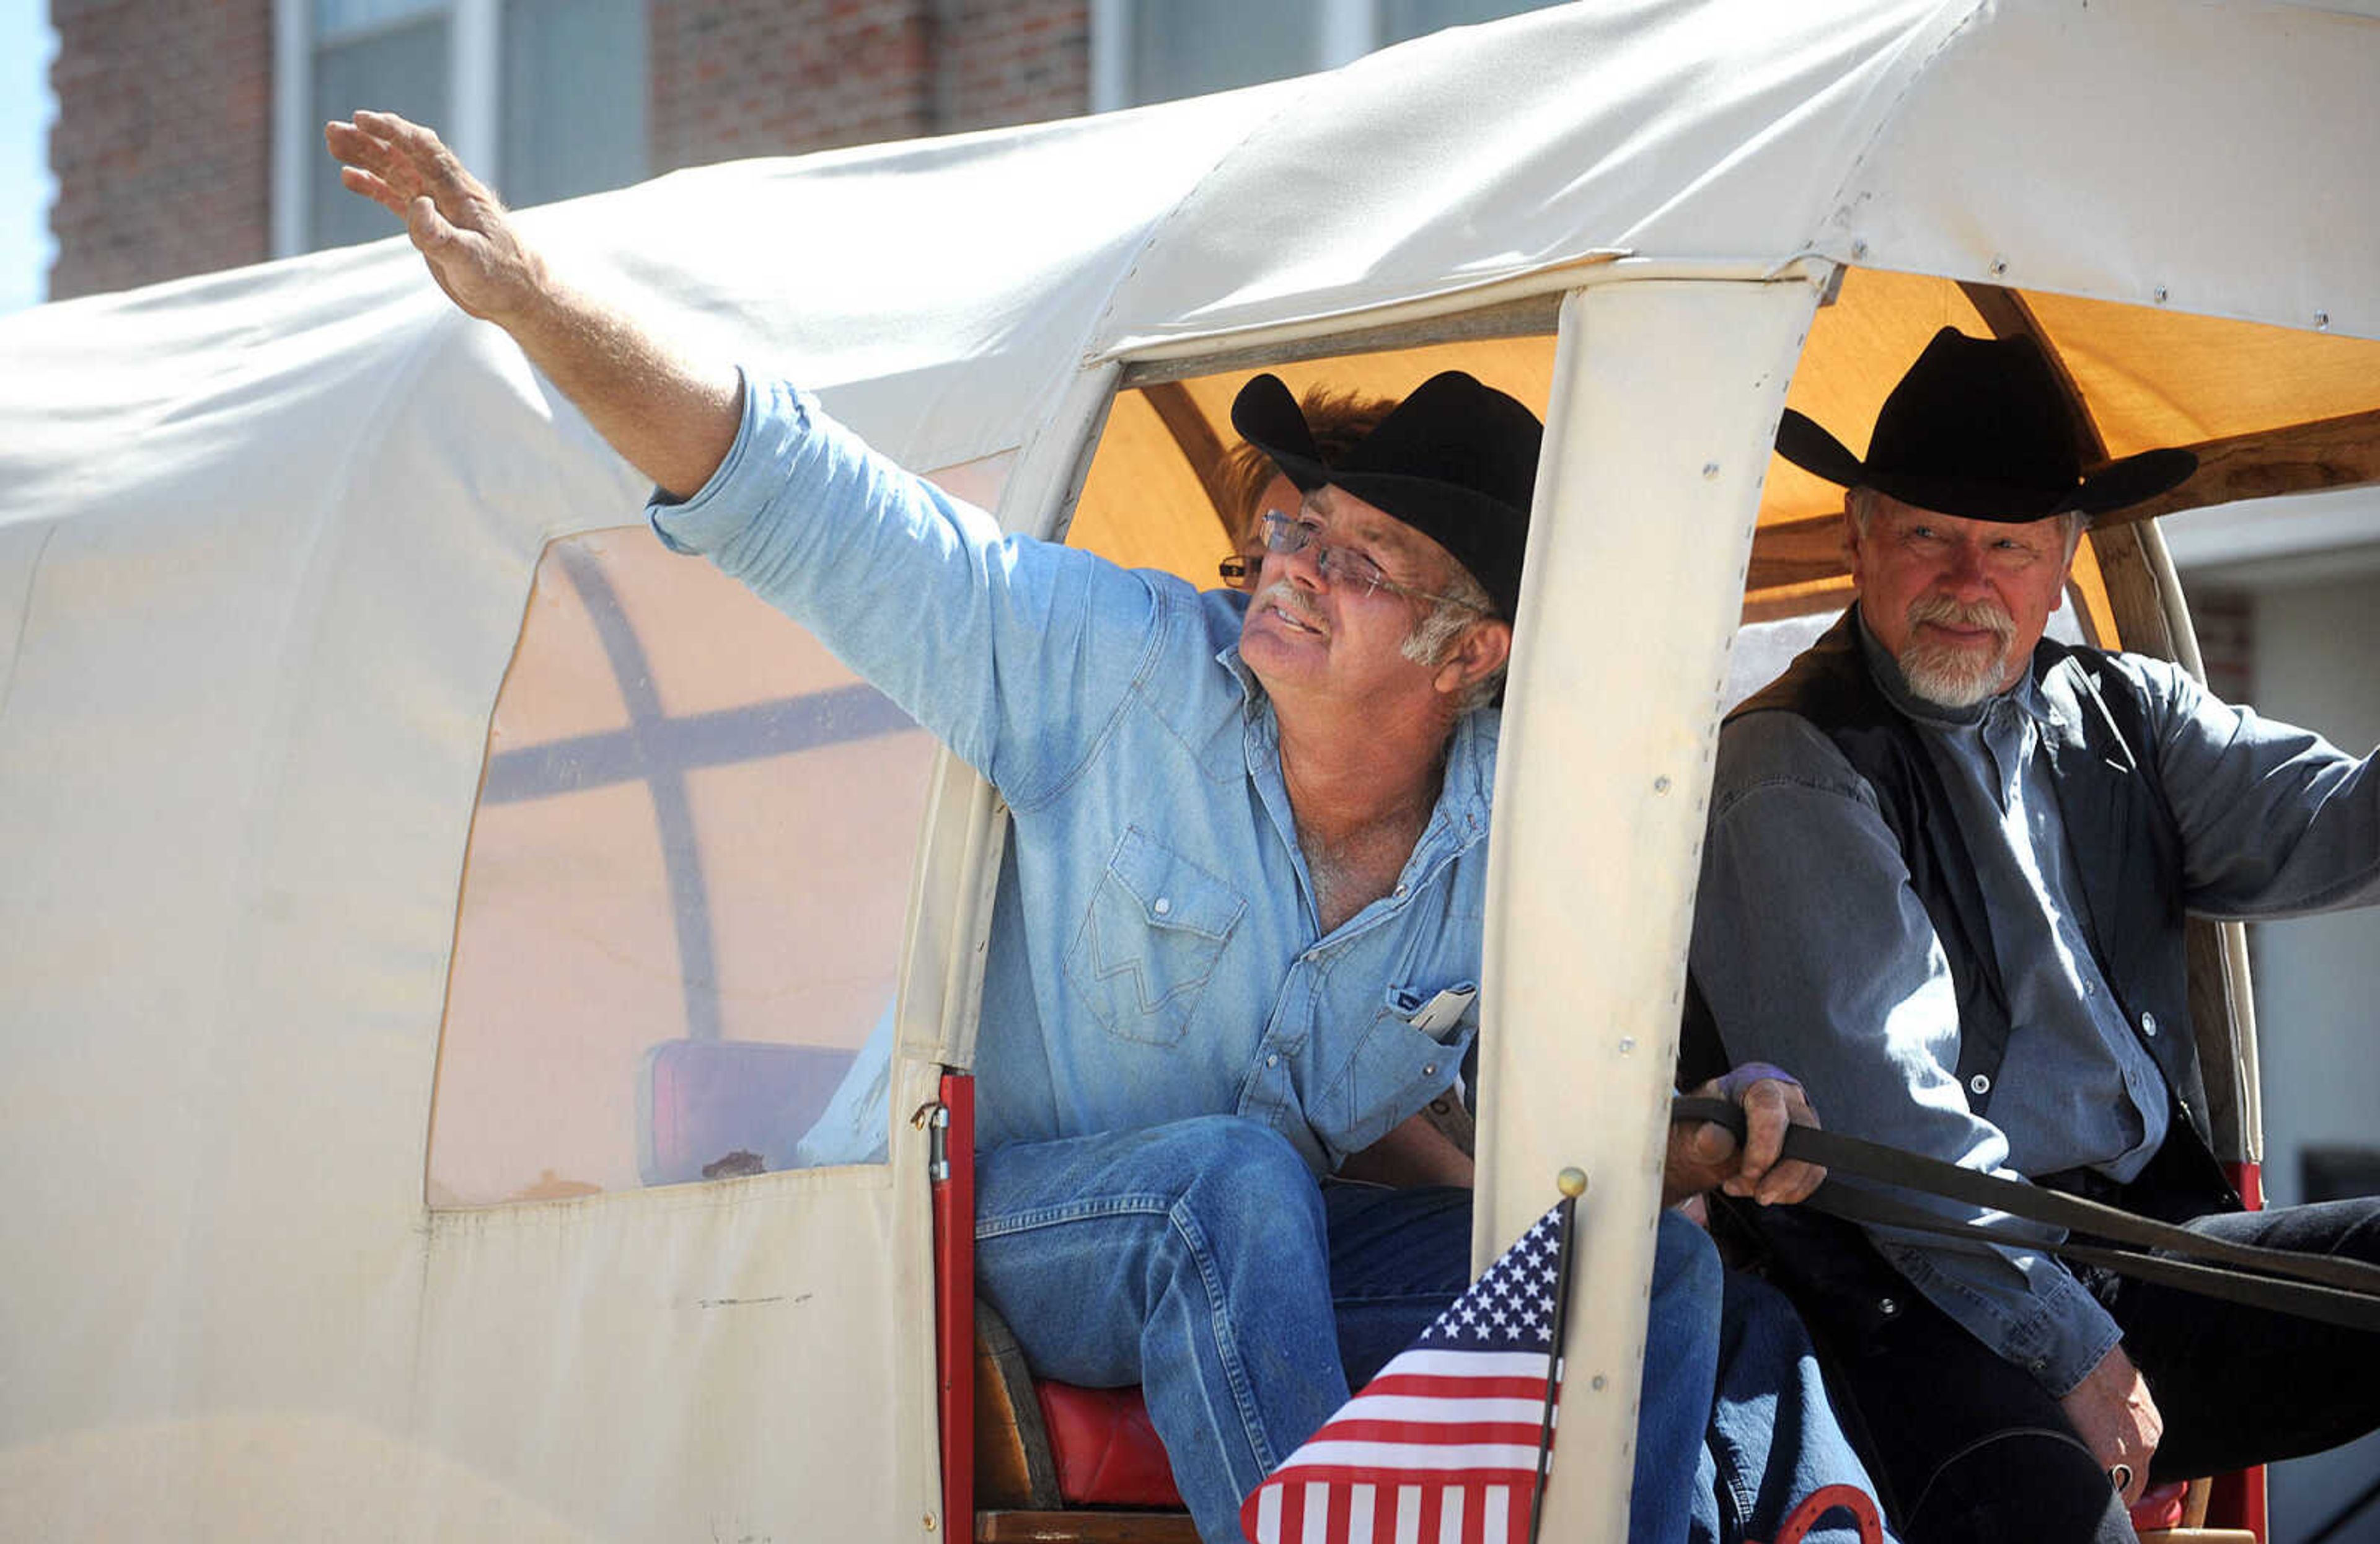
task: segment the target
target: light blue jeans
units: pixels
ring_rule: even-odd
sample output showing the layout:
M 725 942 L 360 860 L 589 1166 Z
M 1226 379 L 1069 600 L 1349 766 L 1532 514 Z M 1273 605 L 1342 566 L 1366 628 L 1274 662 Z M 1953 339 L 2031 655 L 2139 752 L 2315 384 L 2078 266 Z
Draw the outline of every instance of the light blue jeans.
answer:
M 1038 1373 L 1086 1386 L 1140 1384 L 1184 1500 L 1208 1544 L 1241 1544 L 1237 1510 L 1245 1496 L 1469 1284 L 1470 1193 L 1455 1188 L 1404 1190 L 1316 1180 L 1291 1143 L 1265 1125 L 1236 1117 L 1214 1115 L 1130 1132 L 1002 1148 L 980 1156 L 978 1175 L 978 1291 L 1008 1322 Z M 1784 1507 L 1814 1484 L 1866 1480 L 1828 1409 L 1799 1320 L 1774 1293 L 1729 1291 L 1707 1237 L 1679 1217 L 1664 1215 L 1658 1239 L 1630 1527 L 1631 1544 L 1720 1544 L 1772 1535 Z M 1813 1532 L 1828 1544 L 1855 1536 Z

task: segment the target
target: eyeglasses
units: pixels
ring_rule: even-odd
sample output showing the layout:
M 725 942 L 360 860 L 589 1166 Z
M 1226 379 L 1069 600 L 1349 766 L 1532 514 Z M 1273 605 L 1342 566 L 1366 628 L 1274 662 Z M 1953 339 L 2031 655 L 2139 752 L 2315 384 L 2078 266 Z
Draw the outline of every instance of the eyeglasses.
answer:
M 1218 565 L 1219 577 L 1232 589 L 1251 590 L 1255 588 L 1257 565 L 1245 556 L 1235 553 L 1220 560 Z
M 1394 581 L 1370 557 L 1354 549 L 1322 541 L 1320 526 L 1270 509 L 1261 516 L 1260 528 L 1265 547 L 1270 552 L 1285 555 L 1312 549 L 1316 569 L 1334 584 L 1346 587 L 1357 595 L 1369 597 L 1384 590 L 1398 596 L 1485 612 L 1488 608 L 1475 601 L 1421 590 Z

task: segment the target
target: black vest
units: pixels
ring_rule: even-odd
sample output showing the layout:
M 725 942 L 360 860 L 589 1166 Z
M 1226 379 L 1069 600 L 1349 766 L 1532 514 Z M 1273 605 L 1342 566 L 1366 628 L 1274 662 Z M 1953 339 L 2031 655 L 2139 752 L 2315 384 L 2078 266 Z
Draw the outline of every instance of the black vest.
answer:
M 2164 1076 L 2177 1116 L 2156 1160 L 2129 1185 L 2113 1191 L 2068 1176 L 2034 1176 L 2048 1183 L 2084 1185 L 2130 1209 L 2173 1220 L 2240 1204 L 2212 1155 L 2204 1084 L 2188 1006 L 2182 840 L 2157 775 L 2143 690 L 2110 654 L 2044 639 L 2035 650 L 2033 673 L 2056 719 L 2042 745 L 2085 902 L 2079 921 L 2119 1008 Z M 1828 736 L 1872 788 L 1949 963 L 1961 1019 L 1957 1074 L 1973 1112 L 1986 1116 L 2011 1028 L 2007 996 L 1973 861 L 1939 772 L 1914 725 L 1887 698 L 1868 669 L 1852 613 L 1848 614 L 1775 681 L 1729 716 L 1780 711 L 1803 716 Z M 1684 1043 L 1687 1076 L 1695 1082 L 1724 1056 L 1726 1027 L 1715 1024 L 1698 992 L 1691 991 Z

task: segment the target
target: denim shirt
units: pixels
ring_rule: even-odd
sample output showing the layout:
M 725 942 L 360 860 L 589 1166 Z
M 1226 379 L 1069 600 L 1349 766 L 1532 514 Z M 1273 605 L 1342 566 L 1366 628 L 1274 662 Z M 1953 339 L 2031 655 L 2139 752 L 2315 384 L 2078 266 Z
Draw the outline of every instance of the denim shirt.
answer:
M 649 514 L 666 544 L 710 558 L 802 624 L 999 788 L 1014 821 L 992 920 L 977 1052 L 978 1142 L 987 1149 L 1233 1112 L 1275 1126 L 1323 1173 L 1422 1108 L 1452 1082 L 1475 1035 L 1496 716 L 1475 711 L 1452 732 L 1439 801 L 1394 889 L 1324 935 L 1281 772 L 1277 723 L 1268 698 L 1236 653 L 1244 594 L 1198 591 L 1169 575 L 1123 570 L 1087 553 L 1018 536 L 877 456 L 796 390 L 747 375 L 738 438 L 709 484 L 682 505 L 656 500 Z M 881 1151 L 888 1115 L 880 1080 L 892 1049 L 886 1022 L 807 1148 L 816 1161 L 855 1161 Z
M 1972 1114 L 1955 1076 L 1960 1030 L 1949 967 L 1871 789 L 1815 726 L 1786 712 L 1746 714 L 1721 734 L 1692 965 L 1736 1056 L 1766 1058 L 1793 1069 L 1831 1126 L 1982 1170 L 2025 1175 L 2085 1166 L 2130 1178 L 2163 1139 L 2168 1112 L 2161 1076 L 2120 1016 L 2082 932 L 2082 894 L 2041 743 L 2054 710 L 2031 678 L 1963 713 L 1920 702 L 1862 625 L 1863 648 L 1880 689 L 1922 731 L 1974 858 L 2013 1023 L 1987 1121 Z M 2261 918 L 2363 903 L 2380 894 L 2380 791 L 2371 769 L 2313 736 L 2223 704 L 2168 663 L 2126 654 L 2118 663 L 2146 688 L 2157 768 L 2182 837 L 2188 907 L 2201 915 Z M 2120 1338 L 2115 1323 L 2066 1270 L 2042 1254 L 1981 1249 L 1876 1229 L 1876 1246 L 1933 1303 L 2062 1397 Z M 1975 1210 L 1940 1203 L 1945 1214 L 1973 1218 Z M 2039 1230 L 1994 1216 L 2017 1234 Z

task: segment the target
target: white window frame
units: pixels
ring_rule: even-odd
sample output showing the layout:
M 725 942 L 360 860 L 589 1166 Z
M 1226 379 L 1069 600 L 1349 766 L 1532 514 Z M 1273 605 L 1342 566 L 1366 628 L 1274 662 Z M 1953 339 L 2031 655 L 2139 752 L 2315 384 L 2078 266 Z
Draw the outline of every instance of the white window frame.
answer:
M 277 258 L 302 254 L 307 249 L 309 177 L 313 157 L 324 155 L 320 125 L 312 119 L 312 64 L 316 49 L 315 0 L 274 0 L 274 121 L 270 225 L 271 251 Z M 449 21 L 449 65 L 453 108 L 452 122 L 441 127 L 442 135 L 465 163 L 500 179 L 497 123 L 502 19 L 501 0 L 443 0 Z
M 1128 99 L 1134 0 L 1090 0 L 1090 108 L 1097 114 L 1141 104 Z M 1318 55 L 1289 74 L 1316 72 L 1346 65 L 1380 46 L 1375 0 L 1305 0 L 1319 15 Z

